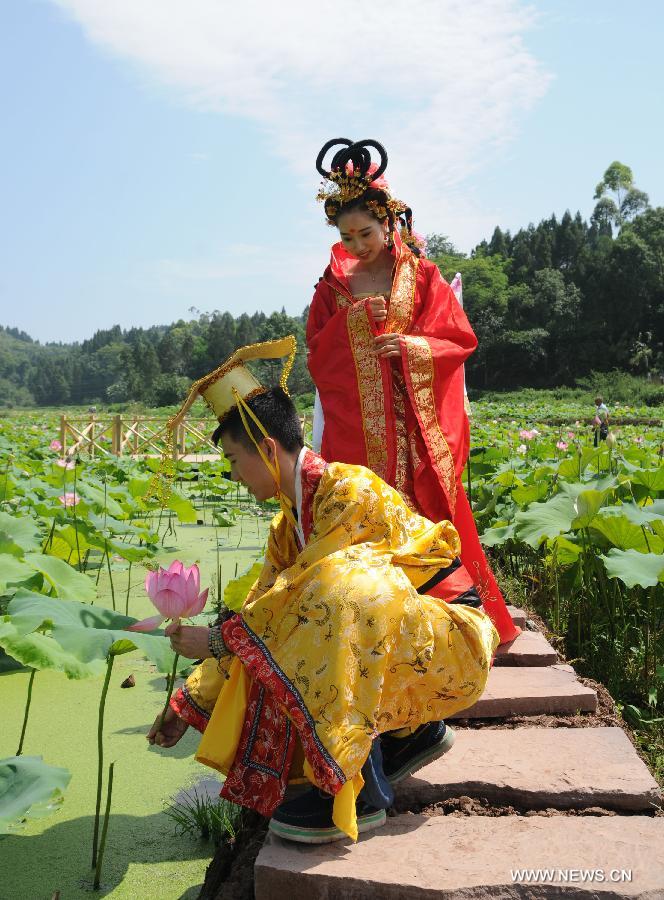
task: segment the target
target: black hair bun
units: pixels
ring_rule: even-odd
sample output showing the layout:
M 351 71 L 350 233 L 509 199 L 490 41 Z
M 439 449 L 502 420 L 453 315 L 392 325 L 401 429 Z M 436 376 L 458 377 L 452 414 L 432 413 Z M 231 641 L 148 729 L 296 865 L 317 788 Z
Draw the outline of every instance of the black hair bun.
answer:
M 353 142 L 345 138 L 337 138 L 329 141 L 321 148 L 316 160 L 316 170 L 325 178 L 329 179 L 333 172 L 344 172 L 348 163 L 352 162 L 354 174 L 359 172 L 362 177 L 366 177 L 372 162 L 371 155 L 371 147 L 378 152 L 380 162 L 376 170 L 370 177 L 370 183 L 379 178 L 386 170 L 388 159 L 385 148 L 377 141 L 370 139 Z M 324 159 L 329 150 L 341 144 L 341 149 L 337 150 L 332 159 L 330 170 L 326 171 L 323 167 Z

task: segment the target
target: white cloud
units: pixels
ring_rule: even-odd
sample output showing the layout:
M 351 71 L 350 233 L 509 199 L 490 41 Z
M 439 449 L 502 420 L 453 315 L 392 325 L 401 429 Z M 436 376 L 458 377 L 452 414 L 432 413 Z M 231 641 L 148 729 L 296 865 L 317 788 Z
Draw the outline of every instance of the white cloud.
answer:
M 520 0 L 413 0 L 408 4 L 394 0 L 361 4 L 353 0 L 292 0 L 283 4 L 262 0 L 187 0 L 52 0 L 82 25 L 89 38 L 112 54 L 132 62 L 159 83 L 172 89 L 180 100 L 199 108 L 240 116 L 259 124 L 265 131 L 269 152 L 288 159 L 297 177 L 312 190 L 317 181 L 312 165 L 320 145 L 331 136 L 375 137 L 384 142 L 390 155 L 388 176 L 397 194 L 412 203 L 423 231 L 441 209 L 451 209 L 472 228 L 479 223 L 464 196 L 470 177 L 501 147 L 516 139 L 523 116 L 546 91 L 550 77 L 524 45 L 524 35 L 534 24 L 535 11 Z

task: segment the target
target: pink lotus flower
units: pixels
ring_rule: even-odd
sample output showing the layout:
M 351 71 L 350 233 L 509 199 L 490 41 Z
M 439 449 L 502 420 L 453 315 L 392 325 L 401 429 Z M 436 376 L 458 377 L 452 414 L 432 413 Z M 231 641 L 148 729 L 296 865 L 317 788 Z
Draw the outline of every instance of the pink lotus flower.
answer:
M 49 446 L 51 450 L 58 451 L 58 452 L 62 450 L 62 445 L 60 441 L 56 439 L 52 440 Z
M 569 439 L 573 439 L 576 437 L 575 432 L 571 431 L 568 431 L 567 434 Z
M 65 459 L 59 458 L 61 459 L 56 460 L 56 465 L 63 468 L 68 470 L 74 468 L 75 464 L 74 460 L 70 459 Z
M 644 440 L 645 439 L 641 436 L 636 436 L 634 439 L 635 443 L 640 444 L 642 444 Z
M 558 449 L 563 451 L 568 449 L 568 445 L 569 444 L 564 441 L 560 440 L 556 443 L 557 450 Z
M 522 429 L 519 433 L 519 437 L 525 440 L 530 441 L 535 437 L 535 432 L 531 430 Z
M 175 560 L 167 570 L 162 568 L 148 572 L 145 581 L 145 590 L 160 614 L 137 622 L 126 629 L 130 631 L 151 631 L 158 627 L 167 619 L 177 620 L 197 615 L 204 609 L 208 594 L 208 588 L 200 594 L 200 573 L 196 563 L 190 567 L 184 566 L 182 562 Z
M 74 492 L 66 492 L 57 498 L 63 506 L 68 507 L 72 507 L 79 503 L 81 498 Z

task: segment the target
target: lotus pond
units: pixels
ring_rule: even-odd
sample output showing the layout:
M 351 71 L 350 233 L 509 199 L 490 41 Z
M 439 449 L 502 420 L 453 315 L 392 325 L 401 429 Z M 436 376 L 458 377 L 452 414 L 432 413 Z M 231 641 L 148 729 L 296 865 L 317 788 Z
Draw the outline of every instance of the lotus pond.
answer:
M 110 763 L 115 765 L 99 893 L 120 898 L 195 898 L 214 848 L 209 842 L 179 832 L 165 809 L 175 796 L 212 776 L 192 759 L 198 737 L 190 731 L 171 752 L 148 747 L 144 735 L 163 706 L 174 657 L 163 634 L 127 633 L 126 626 L 154 612 L 144 590 L 146 570 L 175 560 L 200 565 L 202 586 L 211 587 L 207 607 L 199 621 L 209 621 L 220 598 L 239 604 L 249 581 L 240 577 L 261 557 L 272 508 L 257 506 L 224 478 L 224 461 L 179 467 L 165 506 L 150 489 L 159 460 L 116 458 L 61 460 L 56 416 L 20 414 L 0 420 L 0 645 L 5 651 L 0 657 L 0 836 L 1 898 L 84 897 L 93 891 L 92 849 L 101 850 Z M 607 683 L 660 776 L 664 770 L 664 481 L 661 410 L 616 409 L 611 441 L 594 449 L 587 406 L 536 401 L 506 403 L 497 399 L 473 403 L 472 454 L 466 477 L 480 531 L 513 601 L 539 611 L 577 670 Z M 188 660 L 179 660 L 179 673 L 186 674 Z

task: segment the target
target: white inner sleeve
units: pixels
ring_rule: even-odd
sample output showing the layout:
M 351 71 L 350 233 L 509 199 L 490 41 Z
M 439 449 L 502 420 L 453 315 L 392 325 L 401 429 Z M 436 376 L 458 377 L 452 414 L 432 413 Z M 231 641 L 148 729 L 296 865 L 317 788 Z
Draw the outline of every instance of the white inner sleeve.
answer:
M 324 414 L 318 391 L 316 390 L 315 395 L 312 432 L 312 448 L 316 453 L 320 453 L 322 442 L 324 427 Z
M 304 456 L 307 452 L 307 448 L 303 447 L 298 457 L 295 470 L 295 485 L 297 521 L 297 533 L 301 548 L 304 548 L 305 544 L 304 534 L 302 526 L 302 484 L 301 473 L 302 463 Z

